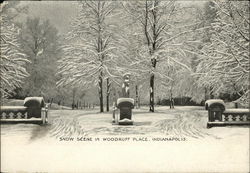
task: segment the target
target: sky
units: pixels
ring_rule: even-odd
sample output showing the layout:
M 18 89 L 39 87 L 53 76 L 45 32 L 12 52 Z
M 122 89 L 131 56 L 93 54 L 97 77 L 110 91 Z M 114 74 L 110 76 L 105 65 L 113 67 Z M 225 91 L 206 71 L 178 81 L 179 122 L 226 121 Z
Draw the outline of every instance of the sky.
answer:
M 22 15 L 20 18 L 21 21 L 25 21 L 26 16 L 33 17 L 39 17 L 43 19 L 49 19 L 55 26 L 61 34 L 66 33 L 69 29 L 70 22 L 77 14 L 77 8 L 78 6 L 76 1 L 21 1 L 20 5 L 29 7 L 29 13 L 25 15 Z M 178 1 L 186 5 L 194 4 L 198 5 L 202 5 L 206 1 L 199 1 L 195 0 L 197 1 Z
M 69 28 L 70 23 L 71 19 L 75 17 L 77 13 L 77 6 L 76 2 L 70 1 L 21 1 L 20 5 L 27 5 L 29 8 L 29 12 L 27 15 L 23 15 L 21 20 L 24 20 L 27 16 L 32 17 L 39 17 L 42 19 L 49 19 L 55 26 L 59 31 L 61 33 L 66 33 Z

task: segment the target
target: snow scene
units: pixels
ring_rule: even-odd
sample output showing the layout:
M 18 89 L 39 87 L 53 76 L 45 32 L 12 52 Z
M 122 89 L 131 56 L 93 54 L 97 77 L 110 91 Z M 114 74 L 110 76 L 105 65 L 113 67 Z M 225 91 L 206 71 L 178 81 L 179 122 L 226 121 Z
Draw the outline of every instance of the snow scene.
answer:
M 210 0 L 204 1 L 169 1 L 153 0 L 131 1 L 97 1 L 9 1 L 1 4 L 1 54 L 0 58 L 1 134 L 1 172 L 249 172 L 249 137 L 250 133 L 249 84 L 249 1 Z

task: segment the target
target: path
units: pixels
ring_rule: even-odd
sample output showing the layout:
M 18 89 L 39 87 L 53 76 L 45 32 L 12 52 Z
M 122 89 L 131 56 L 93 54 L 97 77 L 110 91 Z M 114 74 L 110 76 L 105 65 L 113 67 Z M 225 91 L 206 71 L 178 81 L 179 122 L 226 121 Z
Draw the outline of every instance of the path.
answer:
M 44 126 L 29 124 L 1 125 L 1 171 L 6 172 L 167 172 L 165 171 L 174 172 L 219 172 L 249 172 L 249 128 L 237 127 L 215 127 L 210 129 L 206 129 L 207 113 L 202 107 L 177 107 L 173 110 L 169 110 L 168 107 L 157 107 L 155 113 L 149 113 L 147 108 L 142 108 L 134 111 L 133 119 L 135 122 L 134 126 L 119 126 L 111 124 L 111 113 L 98 113 L 98 109 L 90 110 L 51 110 L 50 113 L 49 125 Z M 73 136 L 90 137 L 100 136 L 113 138 L 114 137 L 134 137 L 138 138 L 147 137 L 171 137 L 186 138 L 186 142 L 170 141 L 166 141 L 156 142 L 152 141 L 144 142 L 94 142 L 60 141 L 60 137 L 75 137 Z
M 216 128 L 206 129 L 207 117 L 207 112 L 201 107 L 184 106 L 182 107 L 177 107 L 174 109 L 170 109 L 167 107 L 157 107 L 155 113 L 148 112 L 148 108 L 134 109 L 133 114 L 134 126 L 124 126 L 112 125 L 111 120 L 111 113 L 99 113 L 98 109 L 80 110 L 50 110 L 49 115 L 49 125 L 43 126 L 32 124 L 18 124 L 2 125 L 1 130 L 1 138 L 8 138 L 16 136 L 30 142 L 44 138 L 58 139 L 61 137 L 74 137 L 78 136 L 82 137 L 93 136 L 145 136 L 152 137 L 156 136 L 173 137 L 183 137 L 189 139 L 198 139 L 207 138 L 220 139 L 225 137 L 230 132 L 235 132 L 239 133 L 239 129 L 243 136 L 246 129 L 242 128 L 231 128 L 226 127 L 219 128 L 221 132 L 226 131 L 226 133 L 217 133 Z

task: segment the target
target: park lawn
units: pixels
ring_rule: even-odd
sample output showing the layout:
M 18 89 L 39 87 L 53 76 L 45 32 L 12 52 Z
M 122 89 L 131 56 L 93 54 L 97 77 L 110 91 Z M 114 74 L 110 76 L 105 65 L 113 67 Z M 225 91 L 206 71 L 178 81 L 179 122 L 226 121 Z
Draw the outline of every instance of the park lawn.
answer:
M 38 171 L 48 172 L 52 171 L 57 172 L 132 172 L 174 171 L 181 172 L 193 171 L 198 172 L 206 172 L 210 171 L 215 172 L 249 172 L 249 127 L 214 127 L 210 129 L 206 129 L 207 117 L 207 112 L 203 107 L 189 106 L 178 106 L 174 109 L 170 110 L 167 106 L 156 107 L 156 113 L 149 112 L 147 107 L 133 110 L 133 114 L 134 126 L 124 126 L 112 125 L 112 112 L 99 113 L 98 108 L 82 110 L 49 110 L 49 124 L 44 126 L 29 124 L 2 125 L 1 130 L 2 150 L 1 154 L 3 171 Z M 106 137 L 113 138 L 130 138 L 130 141 L 119 141 L 115 142 L 107 141 L 76 141 L 77 138 L 95 139 L 97 137 L 101 139 Z M 165 139 L 166 138 L 172 138 L 185 139 L 185 141 L 172 140 L 166 141 L 152 141 L 153 138 Z M 137 141 L 146 137 L 149 141 Z M 67 141 L 66 138 L 74 138 L 74 141 Z M 29 160 L 29 162 L 24 162 L 24 160 Z M 133 137 L 138 140 L 132 140 Z

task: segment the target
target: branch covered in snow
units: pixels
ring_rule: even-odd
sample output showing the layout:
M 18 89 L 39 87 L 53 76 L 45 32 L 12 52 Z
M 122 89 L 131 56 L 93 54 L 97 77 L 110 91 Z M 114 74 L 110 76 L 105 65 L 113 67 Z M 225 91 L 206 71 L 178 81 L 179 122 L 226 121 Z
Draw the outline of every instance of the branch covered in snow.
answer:
M 27 58 L 26 54 L 24 54 L 21 48 L 21 46 L 19 38 L 19 28 L 15 26 L 15 25 L 9 17 L 6 9 L 11 2 L 4 2 L 1 6 L 1 13 L 0 11 L 1 16 L 0 21 L 1 25 L 0 42 L 1 40 L 0 72 L 0 77 L 1 85 L 0 87 L 1 97 L 7 97 L 12 93 L 13 93 L 15 88 L 21 87 L 24 78 L 25 78 L 29 75 L 26 70 L 25 65 L 25 64 L 29 62 Z

